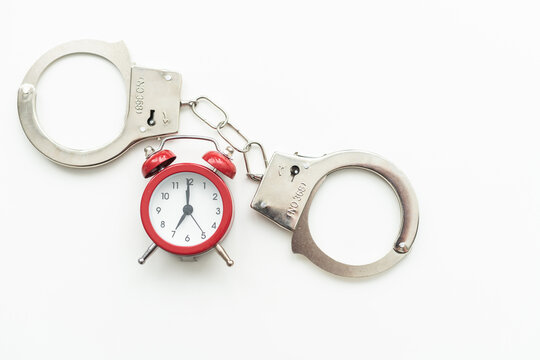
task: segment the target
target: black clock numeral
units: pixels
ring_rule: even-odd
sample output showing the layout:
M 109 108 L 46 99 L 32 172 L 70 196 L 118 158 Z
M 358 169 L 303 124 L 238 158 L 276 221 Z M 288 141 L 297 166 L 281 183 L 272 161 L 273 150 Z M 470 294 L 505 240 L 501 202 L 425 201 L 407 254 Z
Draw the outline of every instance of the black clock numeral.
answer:
M 206 235 L 205 232 L 202 232 L 201 237 L 201 239 L 206 239 Z
M 161 225 L 160 223 L 161 228 L 164 228 L 165 226 L 165 221 L 161 221 Z
M 217 227 L 216 223 L 215 221 L 211 227 L 215 229 L 216 229 L 216 225 Z
M 172 182 L 172 188 L 175 189 L 179 189 L 179 182 Z
M 159 214 L 161 211 L 161 207 L 157 207 L 156 210 L 157 213 Z
M 189 235 L 186 235 L 185 240 L 187 242 L 191 241 L 190 240 L 190 239 Z
M 217 215 L 221 214 L 221 210 L 218 206 L 218 208 L 216 208 L 216 214 L 219 214 Z
M 161 193 L 161 196 L 163 200 L 168 200 L 169 198 L 169 193 Z
M 176 232 L 175 230 L 172 230 L 172 234 L 171 238 L 173 238 Z
M 213 200 L 218 200 L 217 195 L 217 193 L 214 193 L 213 196 Z
M 193 185 L 194 180 L 192 179 L 194 178 L 187 178 L 187 184 L 188 186 Z
M 206 189 L 206 182 L 203 182 L 203 189 Z

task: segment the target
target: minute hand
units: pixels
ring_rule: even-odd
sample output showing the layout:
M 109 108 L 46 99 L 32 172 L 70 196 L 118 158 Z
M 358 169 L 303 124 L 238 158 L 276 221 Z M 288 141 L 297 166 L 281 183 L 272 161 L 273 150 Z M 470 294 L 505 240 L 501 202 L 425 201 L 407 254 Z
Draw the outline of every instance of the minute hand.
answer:
M 187 183 L 186 196 L 186 205 L 189 205 L 190 195 L 190 188 L 189 179 L 187 179 Z

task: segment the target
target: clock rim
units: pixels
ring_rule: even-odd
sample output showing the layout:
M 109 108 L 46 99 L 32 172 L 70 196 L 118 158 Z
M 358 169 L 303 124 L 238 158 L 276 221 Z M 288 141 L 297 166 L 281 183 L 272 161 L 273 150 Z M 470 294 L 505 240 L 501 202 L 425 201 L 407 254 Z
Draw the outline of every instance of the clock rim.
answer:
M 181 163 L 172 165 L 159 172 L 150 180 L 145 189 L 141 198 L 140 211 L 143 226 L 147 234 L 153 242 L 161 248 L 173 254 L 191 256 L 201 254 L 209 250 L 214 247 L 224 238 L 232 224 L 233 212 L 234 208 L 231 193 L 222 178 L 208 168 L 202 165 L 193 163 Z M 168 177 L 174 174 L 183 172 L 191 172 L 196 173 L 206 178 L 214 184 L 218 190 L 221 196 L 223 204 L 223 215 L 220 224 L 213 235 L 203 242 L 194 246 L 181 246 L 172 244 L 161 237 L 154 228 L 150 219 L 150 215 L 149 208 L 151 196 L 158 185 Z

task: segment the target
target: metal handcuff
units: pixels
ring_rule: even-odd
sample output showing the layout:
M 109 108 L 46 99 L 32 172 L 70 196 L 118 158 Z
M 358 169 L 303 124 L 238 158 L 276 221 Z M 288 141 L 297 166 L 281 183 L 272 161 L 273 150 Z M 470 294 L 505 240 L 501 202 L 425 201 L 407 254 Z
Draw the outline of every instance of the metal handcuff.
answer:
M 263 147 L 259 142 L 250 141 L 229 121 L 226 113 L 208 98 L 200 97 L 193 101 L 180 102 L 181 75 L 176 72 L 139 67 L 132 63 L 124 42 L 111 43 L 94 40 L 80 40 L 66 43 L 52 49 L 39 58 L 26 75 L 18 91 L 18 109 L 20 121 L 26 135 L 32 144 L 49 159 L 64 166 L 80 168 L 99 166 L 114 160 L 135 144 L 148 139 L 161 138 L 178 133 L 180 109 L 188 106 L 197 117 L 213 129 L 235 150 L 243 154 L 247 175 L 250 179 L 260 182 L 251 204 L 252 208 L 285 229 L 292 231 L 292 252 L 303 255 L 322 269 L 337 275 L 351 277 L 362 277 L 374 275 L 388 269 L 404 258 L 412 247 L 417 231 L 419 220 L 419 210 L 417 200 L 412 187 L 405 175 L 390 162 L 374 154 L 353 150 L 339 151 L 319 157 L 307 157 L 296 154 L 292 155 L 275 152 L 268 162 Z M 49 65 L 62 57 L 78 53 L 93 54 L 108 60 L 119 70 L 128 93 L 128 106 L 123 129 L 120 135 L 110 143 L 102 148 L 89 150 L 77 150 L 65 147 L 54 142 L 40 128 L 36 113 L 36 86 L 40 77 Z M 400 205 L 402 221 L 398 236 L 389 252 L 379 260 L 365 265 L 351 265 L 342 263 L 331 258 L 318 247 L 311 235 L 308 220 L 311 203 L 318 189 L 330 173 L 347 168 L 358 168 L 372 172 L 386 181 L 395 193 Z M 219 121 L 211 122 L 197 111 L 197 105 L 205 101 L 224 116 Z M 253 149 L 259 152 L 265 171 L 261 174 L 252 173 L 247 155 Z M 235 144 L 230 135 L 231 131 L 245 143 L 241 145 Z

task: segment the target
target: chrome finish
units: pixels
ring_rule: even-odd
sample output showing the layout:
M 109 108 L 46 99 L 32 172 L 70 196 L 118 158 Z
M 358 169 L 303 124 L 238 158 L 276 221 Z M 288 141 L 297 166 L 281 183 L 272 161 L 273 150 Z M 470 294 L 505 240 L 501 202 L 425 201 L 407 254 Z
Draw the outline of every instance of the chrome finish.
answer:
M 244 153 L 244 160 L 246 171 L 246 175 L 252 180 L 256 181 L 260 181 L 262 180 L 263 174 L 256 174 L 252 173 L 247 157 L 247 153 Z M 254 145 L 258 147 L 259 148 L 261 153 L 264 166 L 264 169 L 266 169 L 268 165 L 268 163 L 266 155 L 263 146 L 258 142 L 252 142 L 254 141 L 247 143 L 250 148 Z
M 154 152 L 155 154 L 155 151 L 153 147 L 151 146 L 149 146 L 144 148 L 145 156 L 147 158 L 149 158 Z
M 221 125 L 221 127 L 225 126 L 228 122 L 228 116 L 226 112 L 220 107 L 211 100 L 204 96 L 200 96 L 195 101 L 191 101 L 187 103 L 181 103 L 181 105 L 189 105 L 193 113 L 201 120 L 213 129 L 218 129 Z M 214 125 L 207 119 L 200 114 L 196 109 L 197 105 L 202 102 L 207 102 L 220 112 L 223 116 L 223 120 L 219 121 Z
M 230 159 L 232 159 L 233 153 L 234 155 L 234 150 L 231 146 L 227 146 L 226 149 L 227 154 L 225 155 Z
M 154 138 L 175 133 L 179 130 L 179 109 L 178 100 L 180 96 L 181 80 L 180 73 L 139 67 L 132 64 L 127 48 L 123 42 L 111 43 L 94 40 L 80 40 L 66 43 L 52 49 L 39 58 L 26 75 L 18 91 L 18 111 L 21 124 L 26 135 L 32 144 L 42 153 L 51 160 L 62 165 L 72 167 L 90 167 L 102 165 L 115 159 L 136 143 L 146 139 Z M 109 61 L 120 71 L 128 96 L 127 102 L 128 106 L 123 130 L 115 140 L 101 148 L 88 150 L 72 149 L 56 143 L 47 136 L 39 126 L 36 111 L 36 87 L 40 77 L 49 65 L 65 56 L 79 53 L 90 54 L 102 57 Z M 151 113 L 155 113 L 155 119 L 150 120 Z
M 232 148 L 239 152 L 244 153 L 248 152 L 250 148 L 250 142 L 241 132 L 241 131 L 229 122 L 225 123 L 220 123 L 216 129 L 221 138 L 227 142 Z M 233 141 L 233 140 L 228 137 L 225 133 L 224 129 L 228 127 L 231 129 L 245 142 L 245 146 L 236 146 Z
M 218 253 L 223 259 L 229 267 L 233 265 L 234 265 L 234 261 L 230 258 L 223 247 L 218 243 L 215 247 L 215 248 Z
M 403 259 L 410 249 L 416 236 L 419 220 L 419 212 L 417 200 L 411 185 L 403 173 L 392 164 L 377 155 L 351 150 L 332 153 L 318 158 L 312 158 L 296 155 L 274 154 L 250 206 L 279 225 L 293 232 L 292 243 L 292 252 L 304 255 L 317 266 L 336 275 L 352 277 L 365 277 L 384 271 Z M 339 262 L 326 255 L 315 243 L 310 233 L 308 219 L 311 202 L 318 189 L 329 173 L 346 168 L 358 168 L 372 172 L 386 181 L 394 191 L 400 204 L 402 219 L 400 231 L 389 253 L 380 260 L 364 265 L 350 265 Z
M 243 154 L 246 168 L 246 174 L 251 180 L 260 181 L 262 177 L 262 174 L 255 174 L 251 173 L 246 154 L 250 151 L 253 145 L 255 145 L 259 148 L 262 155 L 265 167 L 266 169 L 267 163 L 266 155 L 262 145 L 258 142 L 251 141 L 236 127 L 230 123 L 226 112 L 220 107 L 207 97 L 202 96 L 193 101 L 180 102 L 180 107 L 189 107 L 194 114 L 195 115 L 206 124 L 213 129 L 217 131 L 221 138 L 227 142 L 231 148 Z M 224 120 L 211 122 L 210 120 L 202 116 L 196 109 L 197 105 L 202 101 L 207 102 L 220 112 Z M 227 136 L 224 129 L 228 127 L 230 128 L 246 143 L 242 146 L 235 145 L 232 139 Z
M 154 243 L 152 243 L 145 252 L 138 260 L 138 263 L 142 265 L 143 264 L 144 264 L 149 256 L 153 254 L 153 252 L 159 247 Z

